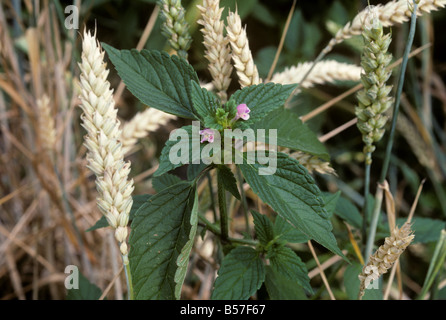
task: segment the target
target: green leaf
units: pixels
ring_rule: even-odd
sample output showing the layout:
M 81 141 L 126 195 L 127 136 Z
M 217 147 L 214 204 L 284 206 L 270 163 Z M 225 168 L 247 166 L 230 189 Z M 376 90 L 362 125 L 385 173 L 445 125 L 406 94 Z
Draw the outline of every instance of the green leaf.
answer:
M 143 204 L 149 200 L 152 195 L 148 194 L 144 194 L 140 195 L 134 195 L 132 196 L 133 202 L 132 207 L 129 213 L 129 221 L 133 220 L 134 216 L 137 211 Z M 102 228 L 107 227 L 109 226 L 108 222 L 105 216 L 101 216 L 101 217 L 93 226 L 86 230 L 86 232 L 87 232 Z
M 189 125 L 172 131 L 169 138 L 161 152 L 159 168 L 157 170 L 154 174 L 155 177 L 160 176 L 176 168 L 187 164 L 191 164 L 195 163 L 198 164 L 202 163 L 201 157 L 201 153 L 203 149 L 208 143 L 200 143 L 200 136 L 199 132 L 200 128 L 196 126 Z M 175 161 L 172 161 L 171 156 L 171 152 L 178 157 Z
M 362 271 L 362 265 L 357 262 L 353 262 L 344 270 L 344 284 L 346 291 L 349 300 L 357 300 L 359 291 L 360 281 L 358 276 Z M 362 300 L 383 300 L 382 287 L 382 277 L 377 280 L 379 283 L 377 288 L 372 288 L 366 289 Z
M 262 284 L 265 278 L 265 269 L 262 261 L 259 256 L 259 253 L 254 250 L 253 248 L 245 246 L 239 246 L 232 250 L 224 258 L 218 272 L 218 276 L 215 282 L 214 289 L 212 293 L 211 299 L 216 300 L 246 300 L 258 290 Z
M 138 210 L 131 225 L 132 229 L 129 239 L 131 248 L 129 256 L 135 299 L 179 299 L 181 287 L 183 282 L 192 240 L 195 235 L 197 220 L 197 204 L 195 187 L 189 182 L 181 182 L 161 191 L 154 196 Z
M 284 240 L 291 243 L 302 243 L 306 242 L 311 239 L 301 231 L 297 229 L 294 227 L 283 218 L 281 216 L 277 216 L 275 220 L 274 227 L 274 231 L 276 235 L 280 235 L 280 239 Z
M 272 268 L 278 273 L 283 275 L 291 281 L 296 280 L 300 286 L 302 286 L 308 293 L 312 294 L 313 292 L 308 275 L 308 271 L 305 265 L 295 252 L 287 247 L 281 246 L 273 248 L 272 252 L 268 255 Z
M 302 287 L 298 283 L 295 279 L 291 280 L 287 277 L 280 273 L 276 271 L 270 266 L 266 266 L 265 285 L 268 293 L 271 300 L 306 300 L 308 299 Z
M 302 15 L 301 10 L 297 9 L 294 14 L 290 22 L 289 29 L 290 30 L 285 37 L 284 46 L 286 50 L 292 53 L 297 54 L 300 48 L 302 42 L 303 36 L 303 30 L 305 23 L 304 19 Z
M 97 300 L 101 297 L 102 293 L 101 289 L 91 282 L 79 271 L 78 274 L 78 289 L 67 289 L 66 300 Z
M 275 238 L 274 230 L 273 225 L 269 218 L 265 215 L 261 214 L 255 210 L 251 210 L 254 220 L 255 232 L 257 237 L 262 245 L 266 245 Z
M 144 104 L 171 114 L 190 119 L 197 119 L 190 99 L 191 81 L 199 82 L 198 78 L 193 68 L 186 60 L 182 59 L 175 55 L 171 56 L 164 52 L 153 50 L 118 50 L 102 42 L 103 46 L 121 78 L 130 92 Z
M 437 241 L 441 234 L 441 231 L 446 228 L 446 222 L 440 220 L 421 217 L 414 217 L 412 220 L 412 224 L 411 228 L 414 232 L 415 236 L 413 243 L 425 243 Z M 407 218 L 398 218 L 397 223 L 400 227 L 406 222 Z
M 242 104 L 246 104 L 250 109 L 250 117 L 247 121 L 243 121 L 242 124 L 250 125 L 260 120 L 274 110 L 279 108 L 284 105 L 284 104 L 296 86 L 295 84 L 284 85 L 272 83 L 268 83 L 264 84 L 261 84 L 249 86 L 235 92 L 230 99 L 235 101 L 237 105 Z
M 195 81 L 191 81 L 191 97 L 192 103 L 196 112 L 200 118 L 203 122 L 208 117 L 214 117 L 216 110 L 220 105 L 217 100 L 215 96 L 210 92 L 203 88 Z
M 277 153 L 277 169 L 275 173 L 271 175 L 259 175 L 259 169 L 266 166 L 257 163 L 249 164 L 244 153 L 246 163 L 238 164 L 246 180 L 253 190 L 261 199 L 286 220 L 296 228 L 328 249 L 337 254 L 345 258 L 341 251 L 337 245 L 336 240 L 332 232 L 332 226 L 325 208 L 321 192 L 315 183 L 314 179 L 309 175 L 308 171 L 295 160 L 282 153 Z
M 351 201 L 346 198 L 342 196 L 340 196 L 337 203 L 336 208 L 334 212 L 335 214 L 357 229 L 361 230 L 362 226 L 362 216 L 358 209 Z
M 308 128 L 309 127 L 302 122 L 297 114 L 289 110 L 282 108 L 280 108 L 271 112 L 270 113 L 251 125 L 251 129 L 265 129 L 265 142 L 268 142 L 270 138 L 269 130 L 276 130 L 277 141 L 277 145 L 295 150 L 298 150 L 319 157 L 324 160 L 328 161 L 330 158 L 325 146 L 320 142 L 316 134 Z
M 218 182 L 223 184 L 224 189 L 225 189 L 230 192 L 233 196 L 239 200 L 241 199 L 241 197 L 239 191 L 237 187 L 237 182 L 230 168 L 225 165 L 219 165 L 217 168 L 217 172 Z
M 158 176 L 153 177 L 152 181 L 152 185 L 154 189 L 158 192 L 161 192 L 162 190 L 182 181 L 178 176 L 172 174 L 166 173 L 164 175 Z

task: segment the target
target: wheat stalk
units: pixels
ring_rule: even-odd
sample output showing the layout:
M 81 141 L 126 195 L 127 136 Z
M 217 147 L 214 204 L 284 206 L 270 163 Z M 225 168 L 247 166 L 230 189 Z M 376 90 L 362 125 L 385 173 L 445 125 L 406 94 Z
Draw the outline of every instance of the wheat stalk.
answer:
M 300 86 L 304 88 L 309 88 L 315 85 L 319 84 L 331 83 L 335 81 L 359 81 L 362 68 L 356 65 L 344 63 L 333 60 L 327 60 L 317 63 L 312 71 Z M 271 80 L 271 82 L 283 84 L 287 84 L 300 83 L 305 75 L 312 66 L 312 62 L 304 62 L 298 64 L 295 66 L 288 67 L 282 72 L 274 74 Z
M 204 45 L 206 49 L 205 56 L 209 63 L 208 68 L 213 79 L 212 83 L 213 83 L 218 95 L 223 103 L 227 101 L 227 90 L 231 81 L 231 75 L 233 68 L 231 64 L 231 53 L 228 38 L 224 36 L 224 23 L 221 19 L 221 15 L 224 9 L 219 7 L 219 0 L 203 0 L 203 6 L 197 6 L 201 13 L 201 19 L 197 22 L 203 26 L 202 31 L 204 38 Z
M 124 154 L 120 140 L 121 134 L 119 127 L 120 122 L 117 118 L 117 111 L 114 106 L 113 92 L 107 79 L 109 73 L 103 60 L 104 53 L 96 39 L 96 33 L 92 36 L 90 32 L 84 31 L 82 46 L 82 59 L 79 65 L 81 70 L 80 81 L 80 97 L 83 113 L 81 117 L 83 126 L 87 132 L 84 143 L 88 150 L 87 156 L 88 166 L 96 175 L 96 183 L 99 195 L 97 199 L 98 208 L 106 218 L 108 222 L 115 230 L 115 238 L 120 244 L 120 251 L 126 258 L 128 251 L 126 242 L 129 213 L 133 203 L 131 195 L 134 188 L 132 180 L 127 180 L 130 172 L 130 162 L 124 162 Z
M 242 88 L 247 86 L 259 84 L 261 82 L 259 76 L 258 71 L 253 59 L 250 49 L 245 26 L 243 29 L 241 19 L 237 12 L 229 12 L 227 19 L 227 25 L 226 29 L 232 51 L 232 58 L 237 74 L 239 78 L 239 82 Z
M 384 5 L 379 4 L 375 8 L 379 19 L 384 27 L 391 26 L 395 24 L 401 24 L 409 20 L 411 15 L 411 9 L 409 6 L 409 1 L 405 0 L 400 0 L 398 1 L 394 0 Z M 323 56 L 324 55 L 331 51 L 334 46 L 355 35 L 361 34 L 365 19 L 369 12 L 368 7 L 355 16 L 355 18 L 338 31 L 334 37 L 322 51 Z M 417 15 L 419 15 L 443 8 L 446 4 L 446 0 L 420 0 L 418 6 Z
M 161 111 L 154 108 L 148 108 L 143 111 L 135 114 L 133 118 L 122 125 L 122 132 L 121 136 L 122 148 L 123 153 L 126 154 L 131 150 L 138 140 L 147 136 L 150 132 L 154 132 L 160 127 L 168 123 L 172 119 L 176 119 L 176 116 Z

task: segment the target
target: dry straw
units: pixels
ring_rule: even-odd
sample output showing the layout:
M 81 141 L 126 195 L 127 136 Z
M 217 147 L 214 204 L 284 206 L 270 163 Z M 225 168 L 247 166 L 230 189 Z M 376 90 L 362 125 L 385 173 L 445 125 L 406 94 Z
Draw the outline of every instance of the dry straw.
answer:
M 400 24 L 409 20 L 411 15 L 411 11 L 409 5 L 410 1 L 404 0 L 397 1 L 391 1 L 384 5 L 379 4 L 375 7 L 379 19 L 384 27 L 391 26 L 395 24 Z M 334 46 L 355 35 L 361 34 L 363 27 L 363 23 L 368 13 L 368 9 L 366 8 L 357 15 L 355 17 L 352 21 L 348 23 L 336 33 L 335 37 L 329 42 L 327 46 L 323 49 L 322 54 L 324 55 L 331 51 Z M 421 15 L 423 13 L 428 13 L 432 11 L 438 10 L 446 5 L 446 0 L 420 0 L 418 6 L 417 15 Z
M 139 139 L 146 137 L 149 133 L 155 131 L 162 126 L 166 125 L 169 121 L 177 118 L 175 116 L 153 108 L 148 108 L 143 111 L 138 113 L 130 120 L 124 123 L 122 127 L 122 131 L 121 138 L 123 153 L 126 154 L 132 149 Z
M 304 88 L 309 88 L 315 85 L 319 85 L 327 83 L 332 83 L 335 81 L 359 81 L 362 69 L 361 67 L 351 64 L 344 63 L 333 60 L 327 60 L 317 63 L 312 71 L 300 86 Z M 287 67 L 284 71 L 274 74 L 271 80 L 271 82 L 283 84 L 287 84 L 300 83 L 305 75 L 312 66 L 313 62 L 304 62 L 291 67 Z
M 252 85 L 260 84 L 260 80 L 257 68 L 254 62 L 247 37 L 246 28 L 242 27 L 241 19 L 237 12 L 229 12 L 227 19 L 228 24 L 226 28 L 232 51 L 232 57 L 239 80 L 239 82 L 242 88 Z
M 204 45 L 206 49 L 205 56 L 209 63 L 208 68 L 213 79 L 212 82 L 223 104 L 227 99 L 227 90 L 231 81 L 231 75 L 233 68 L 231 64 L 231 53 L 228 38 L 224 34 L 224 23 L 221 19 L 223 8 L 219 8 L 219 0 L 204 0 L 202 6 L 197 6 L 201 13 L 201 19 L 197 22 L 203 26 L 202 31 L 204 38 Z
M 104 62 L 104 53 L 96 39 L 96 35 L 92 35 L 88 32 L 84 31 L 82 46 L 82 60 L 79 65 L 81 70 L 80 81 L 80 97 L 83 113 L 81 117 L 83 126 L 86 130 L 85 145 L 88 150 L 87 156 L 88 166 L 96 175 L 96 183 L 99 195 L 96 201 L 101 212 L 106 218 L 110 226 L 115 227 L 115 237 L 120 244 L 121 253 L 126 257 L 128 252 L 126 241 L 127 235 L 127 226 L 129 218 L 129 213 L 133 202 L 131 195 L 134 188 L 132 180 L 127 180 L 130 172 L 130 162 L 124 162 L 124 155 L 120 141 L 121 133 L 117 116 L 117 110 L 114 106 L 113 92 L 110 88 L 110 84 L 107 80 L 108 71 Z

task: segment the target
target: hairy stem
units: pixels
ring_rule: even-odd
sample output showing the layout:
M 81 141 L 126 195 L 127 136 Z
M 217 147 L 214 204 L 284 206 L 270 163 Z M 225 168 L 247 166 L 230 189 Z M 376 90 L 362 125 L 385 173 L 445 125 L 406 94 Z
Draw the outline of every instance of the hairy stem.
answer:
M 221 233 L 221 239 L 223 243 L 227 243 L 229 240 L 228 217 L 226 199 L 226 191 L 223 185 L 222 178 L 220 172 L 221 171 L 217 171 L 217 186 L 218 202 L 220 215 Z

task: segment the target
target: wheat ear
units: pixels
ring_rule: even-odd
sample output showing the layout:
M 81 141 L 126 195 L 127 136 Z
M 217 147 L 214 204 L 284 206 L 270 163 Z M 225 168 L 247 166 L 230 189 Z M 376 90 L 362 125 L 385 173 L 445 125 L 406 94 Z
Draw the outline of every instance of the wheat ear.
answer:
M 308 88 L 318 84 L 331 83 L 335 81 L 359 81 L 362 69 L 360 66 L 340 62 L 333 60 L 326 60 L 317 63 L 312 71 L 300 86 L 304 88 Z M 287 84 L 300 83 L 305 75 L 312 66 L 312 62 L 304 62 L 293 66 L 285 68 L 285 70 L 279 73 L 274 74 L 271 80 L 271 82 L 283 84 Z
M 382 275 L 386 273 L 393 265 L 412 241 L 414 236 L 409 223 L 406 222 L 399 230 L 397 226 L 392 232 L 390 236 L 385 239 L 385 243 L 381 246 L 378 249 L 370 258 L 368 263 L 364 266 L 360 275 L 358 276 L 360 280 L 360 284 L 359 299 L 365 294 L 365 290 L 371 282 L 377 280 Z
M 114 106 L 113 92 L 107 79 L 109 73 L 103 60 L 104 53 L 96 39 L 96 35 L 92 35 L 88 32 L 84 31 L 82 46 L 82 59 L 79 65 L 81 70 L 80 81 L 80 97 L 83 113 L 81 117 L 83 126 L 87 132 L 84 143 L 88 150 L 87 156 L 88 166 L 96 175 L 96 183 L 99 195 L 97 201 L 99 209 L 106 218 L 108 222 L 115 230 L 115 238 L 120 244 L 120 251 L 126 258 L 128 251 L 126 242 L 129 213 L 133 203 L 131 195 L 134 189 L 133 180 L 127 180 L 130 172 L 130 162 L 124 162 L 124 155 L 120 141 L 121 133 L 117 116 L 117 110 Z
M 42 98 L 37 100 L 38 119 L 39 137 L 42 144 L 43 149 L 48 150 L 54 150 L 56 142 L 56 134 L 55 123 L 54 119 L 51 114 L 50 101 L 48 95 L 43 95 Z
M 239 80 L 239 82 L 242 88 L 247 86 L 259 84 L 260 80 L 257 68 L 254 62 L 250 49 L 245 26 L 243 29 L 241 19 L 237 12 L 229 12 L 227 19 L 227 25 L 226 29 L 232 51 L 232 58 Z
M 408 5 L 410 1 L 404 0 L 395 1 L 395 0 L 383 5 L 378 5 L 375 7 L 378 15 L 378 17 L 384 27 L 390 26 L 403 23 L 409 20 L 411 15 L 411 9 Z M 355 35 L 361 34 L 365 18 L 368 14 L 369 9 L 367 8 L 356 15 L 354 19 L 337 32 L 335 36 L 322 51 L 324 55 L 331 51 L 334 46 Z M 446 5 L 446 0 L 420 0 L 418 6 L 417 15 L 421 15 L 423 13 L 429 13 L 432 11 L 438 10 L 442 8 Z
M 354 111 L 358 119 L 357 125 L 361 133 L 364 144 L 364 154 L 366 154 L 366 165 L 372 162 L 371 154 L 375 149 L 375 144 L 380 141 L 385 131 L 384 127 L 388 119 L 385 113 L 393 104 L 393 98 L 389 96 L 392 86 L 386 85 L 387 81 L 391 75 L 392 71 L 388 66 L 392 59 L 392 55 L 387 52 L 389 46 L 391 42 L 391 33 L 384 34 L 383 30 L 383 26 L 377 17 L 377 12 L 375 7 L 365 22 L 364 29 L 362 34 L 365 42 L 361 62 L 364 72 L 361 76 L 362 83 L 364 87 L 357 95 L 358 105 Z
M 172 119 L 176 119 L 176 116 L 161 111 L 154 108 L 148 108 L 143 111 L 135 114 L 133 118 L 122 125 L 122 133 L 121 138 L 123 153 L 126 154 L 130 151 L 137 142 L 139 138 L 140 139 L 147 136 L 150 132 L 154 132 L 160 127 L 165 125 Z
M 161 9 L 160 13 L 164 21 L 161 27 L 161 32 L 168 40 L 170 46 L 175 50 L 179 56 L 187 60 L 188 56 L 187 52 L 190 47 L 192 40 L 189 30 L 189 25 L 185 19 L 185 10 L 182 5 L 180 0 L 160 0 L 159 2 Z
M 204 38 L 204 45 L 206 49 L 205 56 L 209 63 L 208 68 L 213 79 L 212 83 L 213 83 L 218 95 L 223 103 L 227 101 L 227 90 L 231 81 L 231 75 L 233 68 L 231 64 L 231 53 L 228 38 L 224 36 L 224 23 L 221 19 L 223 8 L 219 8 L 219 0 L 203 0 L 203 6 L 197 6 L 201 13 L 201 19 L 197 22 L 203 26 L 202 31 Z

